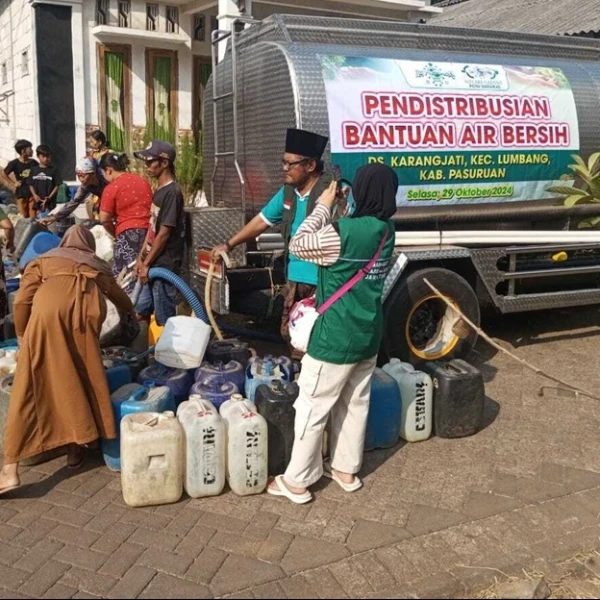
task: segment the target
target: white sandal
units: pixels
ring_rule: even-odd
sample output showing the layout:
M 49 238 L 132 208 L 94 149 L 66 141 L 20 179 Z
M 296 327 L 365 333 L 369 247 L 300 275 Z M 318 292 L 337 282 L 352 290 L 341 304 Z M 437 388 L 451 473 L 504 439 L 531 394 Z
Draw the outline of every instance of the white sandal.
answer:
M 346 483 L 341 480 L 333 470 L 328 461 L 323 464 L 323 475 L 337 483 L 344 491 L 350 493 L 355 492 L 362 488 L 363 484 L 361 480 L 355 475 L 354 482 L 352 483 Z
M 279 489 L 272 489 L 271 487 L 267 487 L 267 493 L 273 496 L 280 497 L 286 497 L 292 502 L 299 505 L 306 504 L 312 500 L 312 495 L 308 490 L 302 494 L 295 494 L 288 489 L 283 480 L 283 475 L 278 475 L 274 480 Z

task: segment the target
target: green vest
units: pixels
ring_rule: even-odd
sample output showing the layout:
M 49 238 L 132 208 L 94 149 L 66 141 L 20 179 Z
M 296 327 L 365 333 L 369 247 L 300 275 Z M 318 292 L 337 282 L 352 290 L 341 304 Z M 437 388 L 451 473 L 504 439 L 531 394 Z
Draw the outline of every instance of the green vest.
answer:
M 320 267 L 317 292 L 317 307 L 336 292 L 361 269 L 365 267 L 375 254 L 387 228 L 388 238 L 378 261 L 369 274 L 324 313 L 315 323 L 308 348 L 308 354 L 315 359 L 335 364 L 354 364 L 378 355 L 383 333 L 382 297 L 384 282 L 388 272 L 394 247 L 395 235 L 394 224 L 390 221 L 384 222 L 374 217 L 342 218 L 338 223 L 341 246 L 340 259 L 331 267 Z

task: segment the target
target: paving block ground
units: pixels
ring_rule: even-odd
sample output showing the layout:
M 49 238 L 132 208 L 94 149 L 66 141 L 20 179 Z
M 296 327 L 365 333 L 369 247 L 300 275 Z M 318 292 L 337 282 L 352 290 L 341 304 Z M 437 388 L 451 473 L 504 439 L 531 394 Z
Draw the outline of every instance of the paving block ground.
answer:
M 353 495 L 344 494 L 333 482 L 325 481 L 316 486 L 316 500 L 302 507 L 265 495 L 242 498 L 228 492 L 217 498 L 194 500 L 185 498 L 175 505 L 130 510 L 122 501 L 119 476 L 105 469 L 99 456 L 91 459 L 76 475 L 65 468 L 65 457 L 23 470 L 24 487 L 0 500 L 0 598 L 424 598 L 461 597 L 491 587 L 498 578 L 514 576 L 533 563 L 554 565 L 600 547 L 600 412 L 597 400 L 537 394 L 544 381 L 502 355 L 481 344 L 470 359 L 483 370 L 487 393 L 484 427 L 476 436 L 459 440 L 432 439 L 418 444 L 401 444 L 390 450 L 367 453 L 363 471 L 364 489 Z M 487 327 L 500 343 L 541 368 L 593 390 L 600 390 L 600 312 L 594 307 L 494 319 Z M 598 583 L 596 576 L 580 579 L 578 594 Z

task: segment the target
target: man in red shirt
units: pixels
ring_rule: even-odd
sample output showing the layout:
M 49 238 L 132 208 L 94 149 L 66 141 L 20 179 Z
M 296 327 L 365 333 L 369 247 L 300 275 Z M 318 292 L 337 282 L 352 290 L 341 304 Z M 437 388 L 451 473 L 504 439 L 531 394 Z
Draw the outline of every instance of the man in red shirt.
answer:
M 152 190 L 150 184 L 141 176 L 128 172 L 129 160 L 126 154 L 108 152 L 101 157 L 100 166 L 104 177 L 109 183 L 102 195 L 100 211 L 100 221 L 108 233 L 116 238 L 115 245 L 113 268 L 113 272 L 116 278 L 123 269 L 136 260 L 142 249 L 149 225 L 152 201 Z M 126 290 L 129 294 L 135 285 L 135 281 L 130 284 Z

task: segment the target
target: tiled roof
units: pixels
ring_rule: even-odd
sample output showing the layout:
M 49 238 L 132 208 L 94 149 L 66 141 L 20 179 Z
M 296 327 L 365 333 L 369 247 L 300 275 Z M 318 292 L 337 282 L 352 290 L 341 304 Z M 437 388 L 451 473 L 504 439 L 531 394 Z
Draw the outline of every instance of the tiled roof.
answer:
M 428 24 L 434 25 L 545 34 L 575 34 L 600 31 L 600 0 L 470 0 L 446 6 L 442 15 L 429 19 Z

